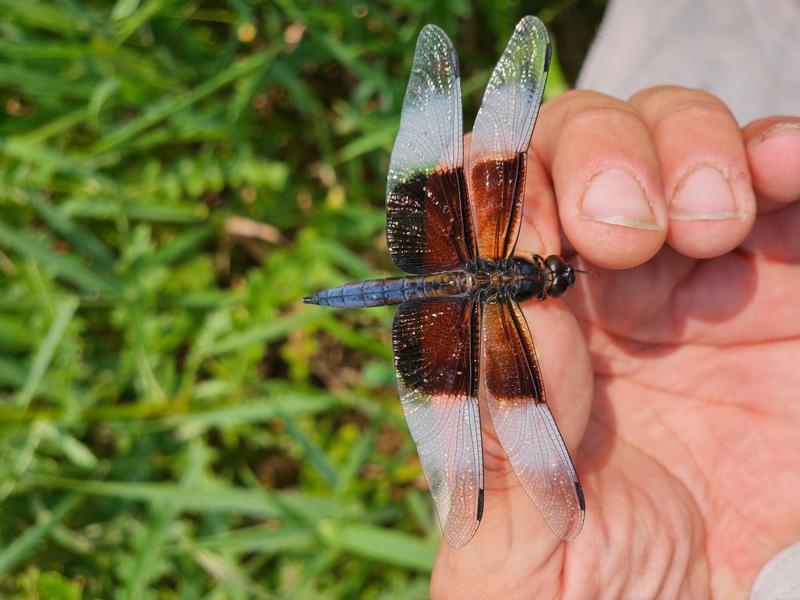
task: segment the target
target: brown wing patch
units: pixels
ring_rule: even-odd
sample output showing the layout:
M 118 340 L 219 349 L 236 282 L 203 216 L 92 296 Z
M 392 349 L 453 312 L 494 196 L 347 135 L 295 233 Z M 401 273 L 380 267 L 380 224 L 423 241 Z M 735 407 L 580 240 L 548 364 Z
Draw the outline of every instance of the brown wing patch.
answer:
M 525 171 L 525 153 L 521 152 L 512 158 L 504 160 L 486 160 L 473 165 L 471 173 L 471 189 L 476 220 L 478 253 L 481 257 L 491 259 L 511 258 L 519 232 L 524 199 Z
M 450 170 L 435 170 L 428 175 L 420 170 L 401 183 L 393 182 L 387 194 L 387 243 L 390 255 L 399 268 L 410 273 L 429 273 L 454 269 L 464 266 L 469 261 L 474 260 L 475 253 L 463 167 Z
M 491 395 L 499 400 L 518 399 L 535 402 L 545 402 L 546 400 L 538 362 L 533 344 L 524 321 L 519 321 L 506 299 L 496 303 L 488 304 L 484 307 L 483 328 L 484 356 L 487 360 L 484 367 L 485 384 Z

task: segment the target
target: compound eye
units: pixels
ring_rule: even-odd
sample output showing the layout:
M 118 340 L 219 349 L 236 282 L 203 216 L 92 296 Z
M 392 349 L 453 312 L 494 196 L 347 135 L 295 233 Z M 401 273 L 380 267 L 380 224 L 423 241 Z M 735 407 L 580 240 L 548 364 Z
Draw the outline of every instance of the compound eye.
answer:
M 566 291 L 567 286 L 564 280 L 558 277 L 550 287 L 549 286 L 548 293 L 549 295 L 556 298 L 562 296 Z
M 575 282 L 575 271 L 571 265 L 566 265 L 560 278 L 565 282 L 567 287 L 572 287 Z
M 551 255 L 546 258 L 544 262 L 546 268 L 554 273 L 559 273 L 564 265 L 563 260 L 559 256 L 555 255 Z

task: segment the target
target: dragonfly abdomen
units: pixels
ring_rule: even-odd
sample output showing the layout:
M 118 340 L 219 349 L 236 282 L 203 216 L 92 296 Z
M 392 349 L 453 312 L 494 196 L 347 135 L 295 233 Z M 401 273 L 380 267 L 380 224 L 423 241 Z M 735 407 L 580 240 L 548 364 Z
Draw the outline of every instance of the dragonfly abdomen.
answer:
M 304 298 L 304 303 L 345 308 L 360 308 L 399 304 L 410 299 L 423 297 L 454 296 L 466 293 L 472 285 L 472 275 L 462 271 L 455 271 L 430 275 L 376 279 L 350 283 L 333 288 L 320 291 Z

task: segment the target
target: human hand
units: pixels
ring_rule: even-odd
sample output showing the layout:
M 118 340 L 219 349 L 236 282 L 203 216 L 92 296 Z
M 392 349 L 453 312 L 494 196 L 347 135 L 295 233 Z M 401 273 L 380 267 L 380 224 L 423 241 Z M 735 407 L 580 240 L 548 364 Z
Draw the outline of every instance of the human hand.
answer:
M 781 548 L 800 538 L 800 519 L 796 502 L 800 489 L 800 221 L 800 117 L 764 118 L 740 129 L 723 102 L 701 91 L 659 86 L 639 93 L 625 103 L 587 90 L 567 93 L 542 106 L 528 158 L 525 213 L 517 253 L 577 255 L 602 271 L 602 277 L 583 276 L 563 299 L 523 306 L 537 346 L 550 406 L 572 454 L 586 494 L 586 521 L 581 535 L 567 544 L 554 537 L 515 477 L 483 413 L 486 509 L 481 526 L 469 545 L 457 550 L 442 542 L 430 586 L 433 597 L 495 597 L 642 598 L 688 596 L 744 597 L 760 567 Z

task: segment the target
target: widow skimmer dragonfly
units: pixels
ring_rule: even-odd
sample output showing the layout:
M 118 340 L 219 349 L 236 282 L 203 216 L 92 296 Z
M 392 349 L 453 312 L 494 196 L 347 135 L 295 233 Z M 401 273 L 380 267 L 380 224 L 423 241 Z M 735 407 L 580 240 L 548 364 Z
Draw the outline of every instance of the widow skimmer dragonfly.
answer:
M 474 125 L 466 171 L 464 167 L 460 81 L 456 52 L 444 31 L 429 24 L 420 32 L 389 169 L 386 200 L 388 250 L 396 266 L 413 276 L 385 278 L 346 284 L 306 296 L 305 303 L 348 308 L 398 304 L 392 338 L 399 393 L 405 417 L 416 446 L 446 540 L 455 548 L 466 544 L 476 531 L 484 511 L 484 474 L 479 402 L 485 403 L 497 436 L 518 479 L 555 534 L 564 540 L 572 540 L 583 526 L 585 498 L 568 451 L 548 407 L 533 340 L 518 302 L 531 298 L 559 297 L 575 283 L 575 269 L 557 256 L 519 256 L 514 253 L 523 210 L 526 154 L 541 101 L 551 54 L 548 32 L 540 20 L 529 15 L 519 22 L 490 79 Z

